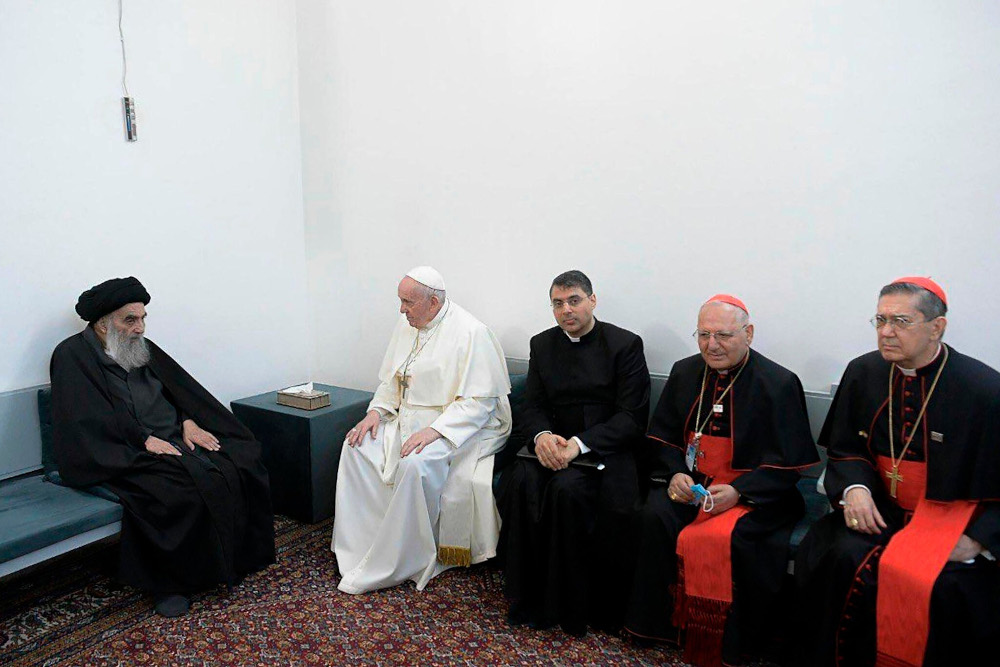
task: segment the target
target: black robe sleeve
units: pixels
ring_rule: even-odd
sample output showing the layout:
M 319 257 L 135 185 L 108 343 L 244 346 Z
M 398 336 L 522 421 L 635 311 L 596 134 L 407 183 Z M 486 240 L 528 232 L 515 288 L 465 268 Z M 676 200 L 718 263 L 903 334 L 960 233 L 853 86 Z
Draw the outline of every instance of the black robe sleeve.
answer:
M 686 417 L 686 395 L 688 391 L 682 376 L 686 375 L 681 366 L 687 360 L 674 363 L 651 420 L 648 435 L 653 452 L 650 477 L 668 480 L 676 473 L 690 474 L 685 461 L 685 446 L 683 430 Z
M 602 456 L 608 456 L 621 450 L 642 437 L 648 417 L 650 388 L 650 381 L 641 338 L 635 335 L 631 342 L 616 354 L 615 367 L 615 384 L 616 388 L 615 405 L 616 412 L 607 420 L 575 434 L 587 447 Z
M 985 416 L 985 423 L 982 429 L 978 431 L 977 456 L 974 466 L 977 471 L 997 471 L 1000 467 L 997 462 L 998 454 L 1000 450 L 1000 390 L 987 393 L 980 410 Z M 989 488 L 979 489 L 973 488 L 973 492 L 992 499 L 983 501 L 981 505 L 983 509 L 966 530 L 965 534 L 980 543 L 996 557 L 1000 557 L 1000 499 L 995 498 L 993 489 Z M 993 477 L 987 472 L 987 477 Z
M 789 379 L 779 383 L 775 382 L 768 392 L 759 392 L 763 404 L 754 414 L 753 419 L 769 420 L 768 428 L 761 428 L 772 441 L 764 448 L 761 463 L 735 480 L 731 485 L 740 493 L 741 501 L 751 504 L 762 504 L 780 500 L 796 485 L 800 477 L 799 467 L 819 462 L 810 430 L 803 388 L 797 376 L 792 375 Z
M 835 505 L 841 498 L 847 487 L 856 484 L 863 484 L 874 493 L 881 482 L 867 451 L 867 433 L 871 426 L 864 421 L 872 419 L 872 414 L 863 415 L 857 404 L 862 403 L 864 388 L 859 377 L 857 362 L 852 362 L 845 371 L 837 390 L 820 434 L 819 445 L 828 449 L 828 460 L 824 482 L 825 489 L 830 502 Z
M 984 511 L 971 524 L 964 533 L 970 537 L 980 543 L 996 557 L 1000 554 L 1000 503 L 994 502 L 984 503 Z
M 523 433 L 529 450 L 534 452 L 534 437 L 544 431 L 552 431 L 552 425 L 549 416 L 551 408 L 549 399 L 539 371 L 538 351 L 539 337 L 531 338 L 530 344 L 529 363 L 523 404 L 519 415 Z
M 61 343 L 53 353 L 50 366 L 52 394 L 53 448 L 60 473 L 67 483 L 76 486 L 88 486 L 102 483 L 130 469 L 144 456 L 152 456 L 145 453 L 144 445 L 147 435 L 144 428 L 129 414 L 123 403 L 111 399 L 103 373 L 82 335 L 77 335 Z

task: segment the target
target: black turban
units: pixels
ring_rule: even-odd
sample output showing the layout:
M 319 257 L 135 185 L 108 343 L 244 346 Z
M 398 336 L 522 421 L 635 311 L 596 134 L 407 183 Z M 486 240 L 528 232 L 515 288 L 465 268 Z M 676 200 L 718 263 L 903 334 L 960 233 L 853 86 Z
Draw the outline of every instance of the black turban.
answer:
M 81 294 L 75 308 L 80 317 L 91 323 L 127 304 L 131 303 L 140 302 L 144 305 L 148 304 L 152 298 L 136 277 L 113 278 L 93 287 Z

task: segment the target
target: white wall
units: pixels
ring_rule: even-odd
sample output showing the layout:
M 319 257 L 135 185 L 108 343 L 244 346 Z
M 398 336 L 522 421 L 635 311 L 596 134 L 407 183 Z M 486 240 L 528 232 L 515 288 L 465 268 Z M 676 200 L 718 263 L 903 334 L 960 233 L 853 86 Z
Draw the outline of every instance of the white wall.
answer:
M 807 388 L 820 389 L 837 380 L 847 360 L 875 346 L 868 323 L 879 287 L 900 274 L 932 274 L 949 289 L 952 309 L 948 338 L 959 348 L 1000 367 L 1000 351 L 988 334 L 1000 317 L 1000 298 L 991 278 L 997 269 L 1000 148 L 1000 5 L 994 2 L 900 1 L 873 3 L 598 1 L 300 0 L 298 21 L 307 252 L 317 338 L 316 379 L 370 388 L 395 315 L 395 283 L 410 265 L 429 262 L 445 273 L 453 297 L 493 327 L 509 355 L 524 356 L 530 335 L 552 324 L 545 291 L 553 275 L 580 267 L 593 278 L 599 297 L 598 315 L 644 335 L 651 370 L 666 372 L 674 360 L 697 350 L 690 337 L 699 303 L 717 291 L 730 291 L 744 297 L 757 324 L 757 348 L 798 372 Z
M 306 379 L 312 354 L 306 291 L 299 128 L 295 5 L 281 0 L 125 0 L 124 28 L 128 53 L 128 84 L 138 104 L 138 143 L 124 142 L 120 109 L 121 58 L 115 0 L 79 2 L 27 2 L 0 0 L 0 279 L 0 320 L 4 325 L 0 353 L 0 391 L 47 382 L 50 351 L 58 341 L 83 327 L 72 310 L 79 292 L 109 277 L 136 274 L 152 293 L 147 332 L 223 401 Z

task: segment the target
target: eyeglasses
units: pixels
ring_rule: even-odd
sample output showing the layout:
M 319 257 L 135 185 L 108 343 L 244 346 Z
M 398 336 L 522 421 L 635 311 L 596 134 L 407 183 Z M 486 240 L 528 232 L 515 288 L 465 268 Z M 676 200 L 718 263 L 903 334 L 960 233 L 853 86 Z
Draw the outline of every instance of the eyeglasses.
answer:
M 565 300 L 565 301 L 557 299 L 551 301 L 551 306 L 553 310 L 557 310 L 568 304 L 572 308 L 578 307 L 585 299 L 585 297 L 573 296 Z
M 738 331 L 724 331 L 712 332 L 701 330 L 697 330 L 691 335 L 699 341 L 707 343 L 714 336 L 715 340 L 721 344 L 729 343 L 737 334 L 747 329 L 748 325 L 743 325 Z
M 915 325 L 932 322 L 934 318 L 930 320 L 914 321 L 912 317 L 903 315 L 887 317 L 880 315 L 876 315 L 868 321 L 876 330 L 880 330 L 888 324 L 892 330 L 906 330 Z

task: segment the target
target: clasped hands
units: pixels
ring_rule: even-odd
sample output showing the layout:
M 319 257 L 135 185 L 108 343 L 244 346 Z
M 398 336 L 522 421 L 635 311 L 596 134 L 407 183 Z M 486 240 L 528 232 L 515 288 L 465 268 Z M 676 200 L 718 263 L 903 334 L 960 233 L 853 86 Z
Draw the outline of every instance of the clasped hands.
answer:
M 714 505 L 708 514 L 717 515 L 735 506 L 738 502 L 740 494 L 734 487 L 728 484 L 714 484 L 705 489 L 712 494 Z M 695 496 L 691 488 L 694 483 L 693 477 L 684 473 L 676 473 L 671 479 L 668 489 L 669 497 L 676 503 L 689 504 L 694 501 Z
M 870 535 L 880 534 L 887 525 L 877 508 L 871 494 L 867 488 L 859 486 L 849 490 L 844 496 L 843 500 L 845 525 L 851 530 Z M 973 559 L 983 552 L 982 544 L 970 537 L 963 534 L 949 556 L 949 561 L 964 561 Z
M 558 435 L 551 433 L 542 433 L 535 439 L 535 454 L 541 464 L 548 469 L 555 471 L 562 470 L 568 467 L 571 461 L 581 454 L 576 440 L 572 438 L 568 440 Z
M 366 435 L 370 434 L 372 438 L 376 438 L 381 421 L 381 414 L 376 410 L 372 410 L 367 413 L 366 417 L 348 432 L 346 441 L 349 446 L 355 447 L 361 443 Z M 413 434 L 403 442 L 400 453 L 401 457 L 405 457 L 412 453 L 419 453 L 428 445 L 442 437 L 438 431 L 431 427 L 427 427 Z
M 182 438 L 185 445 L 193 451 L 197 445 L 209 451 L 219 451 L 221 447 L 218 439 L 211 433 L 201 428 L 192 419 L 187 419 L 182 422 Z M 168 442 L 151 435 L 145 440 L 145 448 L 149 453 L 167 455 L 181 455 L 181 452 Z

